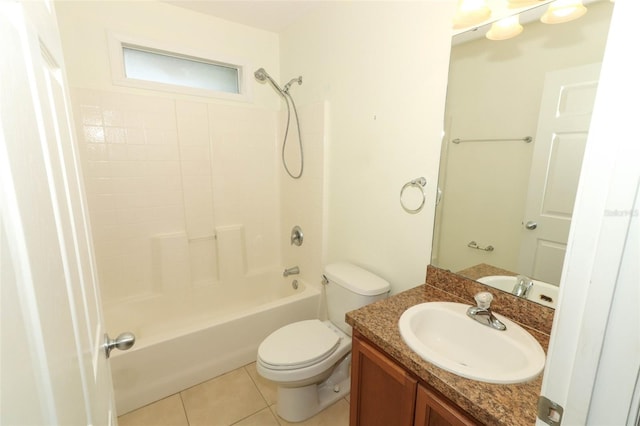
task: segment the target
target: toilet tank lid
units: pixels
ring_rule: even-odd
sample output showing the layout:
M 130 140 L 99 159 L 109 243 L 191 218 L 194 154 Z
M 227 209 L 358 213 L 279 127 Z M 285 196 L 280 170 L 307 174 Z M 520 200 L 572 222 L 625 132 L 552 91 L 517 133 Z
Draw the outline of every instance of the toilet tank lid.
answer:
M 330 263 L 324 267 L 324 272 L 325 276 L 329 281 L 337 284 L 355 293 L 368 296 L 373 295 L 380 295 L 390 290 L 390 283 L 369 271 L 352 264 L 346 262 Z

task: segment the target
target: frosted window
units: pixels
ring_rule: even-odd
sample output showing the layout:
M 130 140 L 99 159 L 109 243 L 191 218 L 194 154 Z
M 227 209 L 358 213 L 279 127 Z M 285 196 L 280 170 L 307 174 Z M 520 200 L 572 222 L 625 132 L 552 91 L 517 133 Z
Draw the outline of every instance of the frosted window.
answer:
M 239 71 L 237 67 L 221 65 L 192 58 L 175 56 L 168 54 L 147 51 L 123 46 L 125 73 L 127 78 L 150 81 L 167 84 L 230 93 L 239 94 Z

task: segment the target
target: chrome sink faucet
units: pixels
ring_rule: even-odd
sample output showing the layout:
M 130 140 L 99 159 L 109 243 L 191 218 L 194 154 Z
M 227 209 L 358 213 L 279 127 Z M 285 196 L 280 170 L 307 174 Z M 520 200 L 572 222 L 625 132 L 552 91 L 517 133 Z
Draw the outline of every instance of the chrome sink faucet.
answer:
M 533 280 L 523 275 L 518 275 L 516 278 L 516 283 L 513 288 L 512 293 L 518 297 L 527 298 L 529 292 L 533 285 Z
M 497 330 L 502 331 L 506 330 L 506 325 L 496 318 L 490 309 L 490 305 L 493 298 L 492 294 L 488 292 L 480 292 L 474 296 L 477 306 L 468 308 L 466 315 L 482 324 Z
M 300 270 L 298 266 L 296 266 L 289 268 L 285 269 L 283 273 L 283 277 L 287 277 L 291 275 L 296 275 L 300 273 Z

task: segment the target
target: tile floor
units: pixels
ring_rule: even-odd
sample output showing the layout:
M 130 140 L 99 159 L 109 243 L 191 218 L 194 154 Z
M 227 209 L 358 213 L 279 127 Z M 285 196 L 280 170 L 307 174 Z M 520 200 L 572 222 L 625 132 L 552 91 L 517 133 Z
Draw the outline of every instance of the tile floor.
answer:
M 276 386 L 259 376 L 253 363 L 163 399 L 122 416 L 118 420 L 120 426 L 282 426 L 293 424 L 278 417 L 276 413 Z M 349 426 L 349 404 L 347 396 L 310 419 L 294 425 L 307 426 Z

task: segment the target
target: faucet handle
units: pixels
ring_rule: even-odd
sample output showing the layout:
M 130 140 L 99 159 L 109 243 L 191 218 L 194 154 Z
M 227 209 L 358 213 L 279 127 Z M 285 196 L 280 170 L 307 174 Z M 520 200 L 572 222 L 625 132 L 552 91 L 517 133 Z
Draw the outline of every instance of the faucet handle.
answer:
M 481 309 L 489 309 L 491 303 L 493 299 L 493 295 L 491 293 L 487 292 L 478 292 L 474 297 L 475 300 L 477 304 L 477 307 Z

